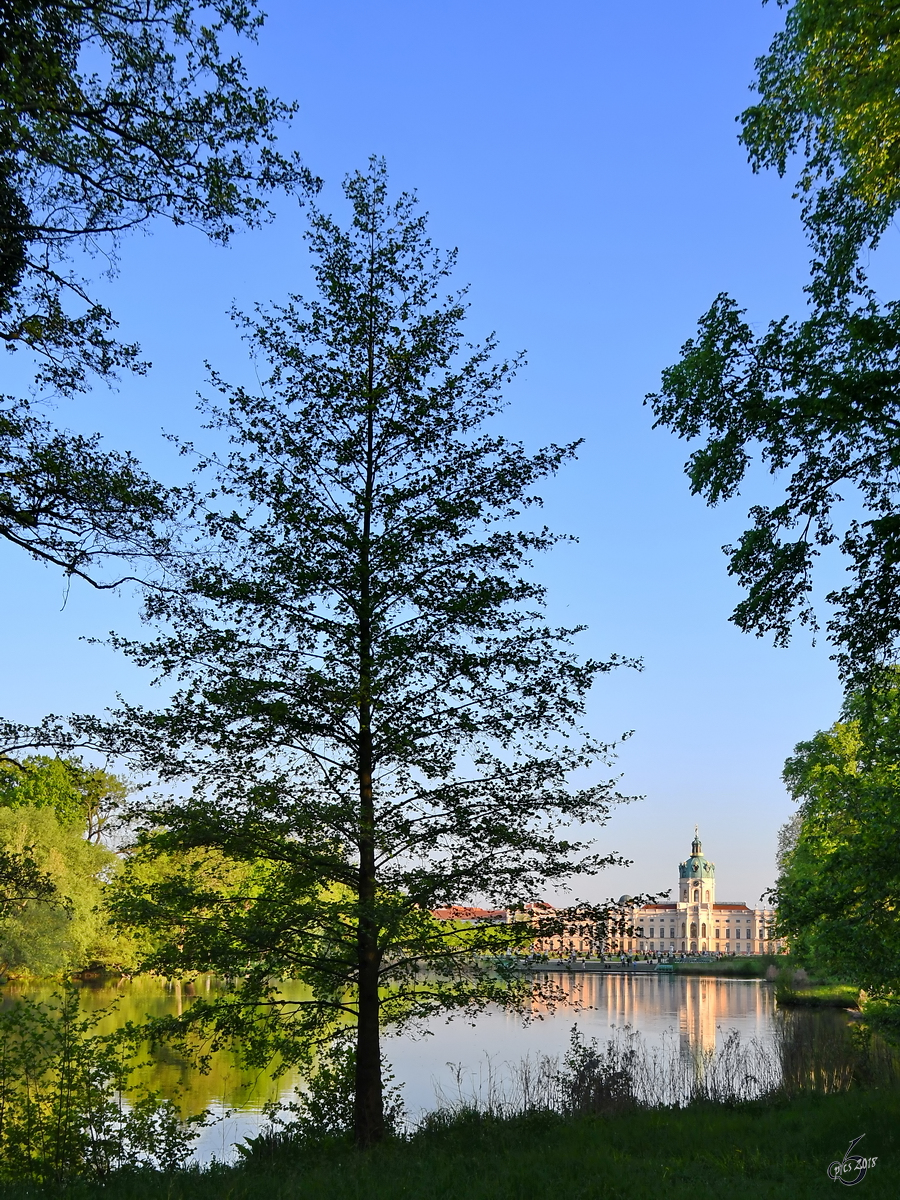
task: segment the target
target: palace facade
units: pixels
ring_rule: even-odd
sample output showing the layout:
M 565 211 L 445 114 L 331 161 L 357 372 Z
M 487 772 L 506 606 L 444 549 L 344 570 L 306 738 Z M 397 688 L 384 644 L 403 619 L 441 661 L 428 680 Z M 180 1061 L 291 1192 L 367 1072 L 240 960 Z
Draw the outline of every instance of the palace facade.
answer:
M 636 906 L 628 910 L 633 935 L 616 938 L 610 949 L 634 953 L 718 953 L 748 955 L 780 952 L 783 943 L 772 934 L 776 910 L 766 907 L 751 908 L 744 902 L 717 900 L 715 865 L 705 857 L 696 827 L 690 856 L 679 864 L 678 896 L 674 902 Z
M 631 905 L 627 896 L 619 898 L 623 920 L 600 928 L 586 912 L 583 920 L 577 911 L 569 912 L 564 925 L 549 936 L 537 936 L 532 947 L 534 952 L 555 958 L 592 957 L 604 954 L 717 954 L 752 955 L 778 953 L 784 949 L 784 943 L 773 935 L 775 909 L 765 907 L 750 908 L 745 902 L 717 900 L 715 865 L 704 856 L 696 826 L 690 856 L 679 864 L 677 899 L 672 902 L 642 905 Z M 525 906 L 533 922 L 538 927 L 556 912 L 550 905 L 540 902 Z
M 673 902 L 641 905 L 630 904 L 628 896 L 619 899 L 621 921 L 599 921 L 594 910 L 559 910 L 540 900 L 516 909 L 486 909 L 456 904 L 431 911 L 440 920 L 451 920 L 460 925 L 530 923 L 536 932 L 530 951 L 553 958 L 596 957 L 605 954 L 673 955 L 678 954 L 719 954 L 750 955 L 780 953 L 785 944 L 773 935 L 775 909 L 764 907 L 751 908 L 744 902 L 716 900 L 716 866 L 705 857 L 696 827 L 690 856 L 680 863 L 677 897 Z

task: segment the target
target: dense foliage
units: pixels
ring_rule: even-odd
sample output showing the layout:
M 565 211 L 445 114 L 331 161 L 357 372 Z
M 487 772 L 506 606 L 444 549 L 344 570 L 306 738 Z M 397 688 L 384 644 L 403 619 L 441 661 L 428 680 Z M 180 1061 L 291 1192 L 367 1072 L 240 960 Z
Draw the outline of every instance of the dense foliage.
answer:
M 900 491 L 896 484 L 900 453 L 900 413 L 897 384 L 900 379 L 900 305 L 880 309 L 876 304 L 818 312 L 801 322 L 776 321 L 758 335 L 736 302 L 723 294 L 701 320 L 697 336 L 684 344 L 681 361 L 664 372 L 662 393 L 651 397 L 657 420 L 687 439 L 706 438 L 704 445 L 692 453 L 686 468 L 693 492 L 715 504 L 737 495 L 756 451 L 774 477 L 785 480 L 782 500 L 771 506 L 756 504 L 749 510 L 754 523 L 728 551 L 730 571 L 747 591 L 731 617 L 740 628 L 787 643 L 795 619 L 816 627 L 811 599 L 814 564 L 822 549 L 836 542 L 846 558 L 850 581 L 826 595 L 834 610 L 827 624 L 843 678 L 852 684 L 871 677 L 894 655 L 900 630 L 900 593 L 896 569 L 900 548 Z
M 29 846 L 20 853 L 12 852 L 6 849 L 0 849 L 0 920 L 13 910 L 30 901 L 46 901 L 56 899 L 56 888 L 51 878 L 36 864 Z
M 817 256 L 814 268 L 816 294 L 823 298 L 831 291 L 840 294 L 852 285 L 861 249 L 875 246 L 900 206 L 900 8 L 894 0 L 794 0 L 788 11 L 784 29 L 775 37 L 768 54 L 756 60 L 758 101 L 741 115 L 742 139 L 754 169 L 773 168 L 784 176 L 799 156 L 798 196 L 802 199 L 803 218 Z
M 102 909 L 105 887 L 121 866 L 119 858 L 105 847 L 85 840 L 79 827 L 62 823 L 51 808 L 25 806 L 14 808 L 0 807 L 0 847 L 18 857 L 27 856 L 53 887 L 53 892 L 8 905 L 0 923 L 0 974 L 49 976 L 94 965 L 117 966 L 134 956 L 128 941 L 111 929 Z
M 112 1033 L 101 1033 L 97 1028 L 107 1012 L 84 1015 L 80 1010 L 78 989 L 69 986 L 49 1004 L 19 999 L 0 1013 L 0 1176 L 7 1185 L 12 1181 L 63 1187 L 77 1179 L 90 1181 L 94 1187 L 115 1175 L 146 1165 L 168 1173 L 185 1165 L 206 1116 L 202 1113 L 183 1121 L 173 1098 L 163 1099 L 140 1080 L 140 1069 L 134 1058 L 141 1032 L 126 1026 Z
M 781 853 L 781 870 L 776 889 L 779 931 L 788 938 L 793 952 L 834 976 L 851 979 L 874 992 L 900 994 L 900 923 L 897 919 L 900 885 L 900 689 L 894 688 L 873 697 L 850 696 L 840 722 L 800 744 L 786 763 L 784 777 L 799 810 Z
M 61 824 L 76 827 L 89 840 L 97 842 L 115 815 L 121 811 L 128 793 L 127 785 L 118 777 L 100 768 L 85 766 L 81 759 L 31 755 L 16 762 L 0 762 L 0 806 L 17 808 L 22 806 L 49 807 L 54 811 Z
M 161 631 L 149 642 L 120 641 L 125 652 L 178 684 L 165 710 L 123 709 L 107 735 L 183 796 L 149 814 L 151 842 L 168 851 L 210 846 L 233 860 L 267 864 L 265 887 L 252 882 L 227 895 L 193 866 L 182 881 L 131 893 L 129 918 L 179 926 L 167 952 L 170 971 L 241 969 L 241 993 L 211 1010 L 195 1003 L 190 1013 L 234 1034 L 244 1000 L 243 1044 L 298 1055 L 348 1020 L 356 1029 L 356 1134 L 364 1144 L 383 1134 L 379 1022 L 413 1018 L 443 1007 L 522 1002 L 530 984 L 478 956 L 530 938 L 528 927 L 457 926 L 432 919 L 429 909 L 486 896 L 504 903 L 537 895 L 545 884 L 595 872 L 608 861 L 572 834 L 572 823 L 604 822 L 615 790 L 605 779 L 572 786 L 570 776 L 608 753 L 578 726 L 588 688 L 613 662 L 579 661 L 569 646 L 576 630 L 552 628 L 541 614 L 545 590 L 528 575 L 529 558 L 558 540 L 545 528 L 522 530 L 521 511 L 540 502 L 534 488 L 575 452 L 555 445 L 531 455 L 490 428 L 514 365 L 493 359 L 494 345 L 465 346 L 461 296 L 440 296 L 455 259 L 432 248 L 412 197 L 389 200 L 384 166 L 377 162 L 345 182 L 351 217 L 345 228 L 314 208 L 308 238 L 319 296 L 261 311 L 243 327 L 269 372 L 258 395 L 216 379 L 224 403 L 210 408 L 212 424 L 230 438 L 230 453 L 201 458 L 201 471 L 212 476 L 195 549 L 185 560 L 181 587 L 149 595 L 146 615 Z M 278 997 L 276 981 L 287 975 L 310 985 L 303 1003 Z
M 119 235 L 157 216 L 198 227 L 225 241 L 237 225 L 255 224 L 269 215 L 263 193 L 274 188 L 294 187 L 307 179 L 298 161 L 279 156 L 273 145 L 275 128 L 293 109 L 249 84 L 241 61 L 230 43 L 239 37 L 254 39 L 261 20 L 252 0 L 154 0 L 150 5 L 134 0 L 4 0 L 0 13 L 0 34 L 4 48 L 0 80 L 0 152 L 2 156 L 2 275 L 0 335 L 9 347 L 24 343 L 45 360 L 40 380 L 66 393 L 85 384 L 88 373 L 105 375 L 118 366 L 136 366 L 136 347 L 119 345 L 111 336 L 112 315 L 88 297 L 85 284 L 63 265 L 73 254 L 94 248 L 110 253 Z M 66 298 L 80 302 L 80 315 L 66 313 Z
M 0 919 L 0 974 L 50 975 L 95 966 L 119 967 L 135 960 L 137 952 L 132 938 L 110 927 L 105 911 L 105 892 L 121 867 L 120 859 L 100 842 L 101 835 L 127 796 L 127 787 L 118 777 L 74 759 L 30 755 L 17 763 L 0 763 L 0 877 L 4 884 L 5 898 Z

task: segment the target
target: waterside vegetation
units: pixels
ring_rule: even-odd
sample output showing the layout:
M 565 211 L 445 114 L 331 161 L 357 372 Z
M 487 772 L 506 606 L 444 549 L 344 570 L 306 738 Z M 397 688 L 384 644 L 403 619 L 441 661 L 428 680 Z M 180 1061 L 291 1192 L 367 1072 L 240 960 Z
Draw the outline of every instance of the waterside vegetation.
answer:
M 597 1200 L 654 1200 L 662 1194 L 675 1200 L 720 1200 L 722 1195 L 769 1200 L 819 1200 L 832 1185 L 826 1172 L 831 1163 L 841 1160 L 857 1131 L 865 1130 L 864 1148 L 877 1162 L 865 1175 L 866 1196 L 893 1198 L 896 1194 L 895 1164 L 900 1146 L 900 1094 L 880 1091 L 802 1098 L 783 1105 L 752 1104 L 735 1107 L 697 1106 L 677 1111 L 632 1111 L 609 1118 L 586 1116 L 564 1119 L 546 1113 L 502 1121 L 466 1114 L 405 1141 L 389 1141 L 361 1155 L 342 1143 L 311 1151 L 302 1159 L 275 1159 L 232 1167 L 195 1168 L 171 1174 L 138 1172 L 109 1182 L 101 1194 L 111 1200 L 332 1200 L 336 1195 L 349 1200 L 513 1200 L 560 1195 Z M 5 1200 L 36 1200 L 49 1192 L 21 1185 L 4 1189 Z M 70 1200 L 93 1200 L 97 1189 L 75 1183 L 66 1193 Z
M 893 1196 L 897 1181 L 891 1168 L 900 1147 L 900 1096 L 897 1054 L 867 1033 L 802 1012 L 786 1016 L 775 1051 L 731 1036 L 718 1051 L 697 1055 L 649 1050 L 636 1035 L 622 1031 L 606 1045 L 586 1041 L 575 1032 L 564 1062 L 546 1058 L 524 1063 L 510 1075 L 490 1074 L 476 1089 L 465 1084 L 413 1130 L 397 1124 L 391 1137 L 362 1154 L 352 1146 L 352 1072 L 348 1062 L 331 1064 L 322 1089 L 294 1108 L 291 1125 L 278 1124 L 247 1143 L 237 1164 L 184 1167 L 172 1162 L 150 1169 L 127 1163 L 102 1175 L 103 1196 L 174 1200 L 224 1196 L 234 1200 L 289 1196 L 306 1200 L 325 1196 L 447 1198 L 551 1196 L 562 1188 L 582 1197 L 657 1196 L 661 1180 L 673 1196 L 719 1196 L 724 1185 L 736 1196 L 820 1196 L 833 1163 L 841 1161 L 851 1140 L 864 1131 L 868 1193 Z M 29 1188 L 10 1182 L 2 1193 L 11 1199 L 45 1196 L 62 1181 L 57 1161 L 35 1163 Z M 75 1200 L 96 1194 L 97 1176 L 91 1185 L 69 1179 L 67 1194 Z M 161 1151 L 173 1144 L 163 1122 L 148 1140 Z M 681 1104 L 672 1104 L 672 1088 L 684 1089 Z

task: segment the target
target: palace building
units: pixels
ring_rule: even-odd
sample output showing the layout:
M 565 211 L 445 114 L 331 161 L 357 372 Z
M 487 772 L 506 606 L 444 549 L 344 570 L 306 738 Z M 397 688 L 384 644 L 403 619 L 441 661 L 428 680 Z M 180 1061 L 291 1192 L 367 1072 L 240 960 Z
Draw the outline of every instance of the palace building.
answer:
M 696 826 L 690 856 L 680 864 L 677 898 L 674 902 L 637 905 L 624 896 L 618 901 L 623 921 L 598 921 L 592 909 L 559 910 L 540 900 L 512 909 L 491 909 L 454 905 L 432 910 L 433 917 L 463 925 L 529 923 L 534 927 L 534 938 L 529 951 L 554 958 L 594 957 L 609 954 L 673 955 L 717 954 L 752 955 L 781 952 L 785 945 L 773 935 L 775 909 L 763 907 L 751 908 L 744 902 L 716 900 L 716 866 L 704 855 Z
M 744 902 L 716 900 L 716 866 L 705 857 L 696 827 L 689 858 L 680 863 L 677 898 L 674 902 L 640 905 L 630 904 L 627 896 L 619 898 L 625 933 L 612 922 L 605 928 L 597 925 L 590 911 L 569 910 L 562 926 L 548 935 L 536 935 L 531 950 L 555 958 L 592 957 L 605 954 L 671 955 L 676 954 L 717 954 L 752 955 L 781 952 L 785 945 L 772 934 L 776 910 L 764 907 L 751 908 Z M 536 901 L 515 914 L 510 912 L 507 920 L 531 919 L 536 928 L 558 912 L 546 903 Z M 485 911 L 481 920 L 497 915 Z
M 678 898 L 673 902 L 638 906 L 629 910 L 629 923 L 633 926 L 634 934 L 617 939 L 610 949 L 632 953 L 719 953 L 749 955 L 779 952 L 783 944 L 771 934 L 776 911 L 765 907 L 751 908 L 744 902 L 716 900 L 716 867 L 703 853 L 696 826 L 690 856 L 679 864 Z

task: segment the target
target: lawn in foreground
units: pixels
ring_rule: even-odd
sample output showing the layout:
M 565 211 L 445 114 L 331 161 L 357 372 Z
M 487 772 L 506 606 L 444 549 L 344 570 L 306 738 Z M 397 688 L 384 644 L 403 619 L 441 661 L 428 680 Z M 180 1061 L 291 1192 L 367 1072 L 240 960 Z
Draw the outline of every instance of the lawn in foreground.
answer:
M 683 1110 L 637 1111 L 604 1118 L 564 1119 L 538 1116 L 503 1122 L 461 1120 L 446 1129 L 359 1155 L 341 1145 L 320 1149 L 302 1159 L 280 1157 L 245 1166 L 183 1172 L 168 1177 L 147 1175 L 112 1181 L 100 1194 L 113 1200 L 358 1200 L 525 1200 L 596 1198 L 726 1200 L 754 1197 L 800 1200 L 844 1193 L 841 1184 L 828 1179 L 828 1165 L 843 1158 L 852 1139 L 864 1135 L 855 1152 L 878 1159 L 851 1195 L 895 1198 L 900 1192 L 900 1091 L 863 1090 L 827 1097 L 810 1097 L 773 1105 L 699 1106 Z M 41 1196 L 38 1190 L 10 1187 L 1 1194 L 15 1199 Z M 70 1200 L 99 1195 L 96 1186 L 90 1191 L 75 1186 L 68 1192 Z

